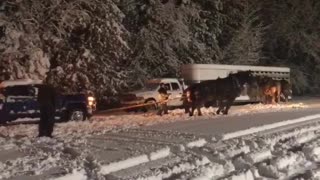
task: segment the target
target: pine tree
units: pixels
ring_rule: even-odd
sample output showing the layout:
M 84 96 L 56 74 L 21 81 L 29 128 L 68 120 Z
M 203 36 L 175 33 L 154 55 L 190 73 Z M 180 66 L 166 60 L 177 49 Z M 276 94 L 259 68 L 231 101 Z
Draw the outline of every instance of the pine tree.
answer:
M 0 63 L 2 80 L 28 78 L 42 80 L 46 77 L 46 74 L 49 70 L 50 64 L 48 54 L 42 48 L 43 45 L 40 34 L 36 33 L 39 25 L 31 15 L 27 8 L 22 5 L 23 2 L 12 1 L 1 1 L 0 6 Z
M 264 39 L 263 35 L 266 28 L 263 24 L 260 18 L 260 8 L 256 4 L 252 4 L 248 1 L 241 3 L 242 7 L 239 9 L 241 13 L 237 15 L 240 19 L 239 23 L 234 29 L 233 34 L 229 42 L 224 49 L 223 58 L 223 63 L 228 64 L 238 64 L 249 65 L 258 64 L 263 57 L 262 49 L 264 44 Z
M 126 58 L 130 53 L 130 48 L 125 40 L 129 34 L 122 25 L 123 15 L 116 5 L 110 0 L 38 0 L 16 1 L 12 0 L 7 4 L 3 14 L 6 20 L 3 26 L 6 29 L 5 36 L 0 39 L 6 43 L 0 48 L 2 53 L 1 60 L 1 65 L 10 70 L 12 78 L 33 77 L 39 74 L 41 79 L 45 79 L 50 64 L 49 82 L 69 92 L 84 90 L 92 90 L 99 94 L 106 92 L 111 93 L 117 92 L 122 86 L 126 86 L 126 81 L 127 75 L 130 70 L 126 69 L 128 63 Z
M 218 0 L 211 1 L 207 0 L 203 1 L 185 1 L 173 0 L 165 1 L 155 0 L 151 1 L 124 1 L 120 7 L 125 12 L 126 16 L 125 21 L 126 27 L 131 33 L 131 46 L 133 50 L 132 61 L 133 66 L 137 71 L 138 76 L 131 76 L 137 79 L 141 79 L 141 83 L 146 78 L 170 76 L 178 76 L 180 71 L 180 65 L 187 63 L 214 63 L 218 58 L 220 51 L 216 37 L 220 34 L 219 4 Z
M 320 61 L 319 38 L 320 38 L 319 31 L 320 24 L 319 22 L 320 14 L 318 13 L 320 10 L 320 2 L 316 0 L 308 0 L 304 1 L 296 0 L 279 1 L 273 0 L 271 1 L 263 1 L 264 13 L 264 20 L 271 25 L 267 32 L 265 49 L 267 56 L 267 58 L 264 63 L 266 65 L 285 65 L 291 67 L 292 73 L 291 71 L 294 92 L 299 94 L 308 93 L 318 93 L 320 88 L 319 79 L 316 78 L 320 76 L 319 65 Z

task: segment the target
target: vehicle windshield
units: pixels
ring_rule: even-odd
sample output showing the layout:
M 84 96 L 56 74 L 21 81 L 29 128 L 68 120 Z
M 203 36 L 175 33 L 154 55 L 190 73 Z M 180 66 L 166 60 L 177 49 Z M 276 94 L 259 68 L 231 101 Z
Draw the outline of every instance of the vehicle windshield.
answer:
M 153 83 L 147 82 L 149 83 L 146 83 L 143 89 L 150 90 L 155 90 L 159 87 L 159 83 Z

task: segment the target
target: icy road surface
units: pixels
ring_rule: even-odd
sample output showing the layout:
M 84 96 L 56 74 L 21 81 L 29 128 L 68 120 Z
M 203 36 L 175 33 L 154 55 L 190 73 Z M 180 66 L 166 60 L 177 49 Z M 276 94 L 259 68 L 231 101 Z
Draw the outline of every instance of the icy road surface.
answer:
M 172 110 L 170 115 L 161 117 L 156 116 L 152 113 L 140 114 L 101 115 L 94 117 L 92 121 L 60 123 L 56 125 L 53 139 L 41 138 L 34 138 L 37 134 L 37 124 L 14 124 L 0 127 L 0 179 L 10 180 L 47 179 L 67 180 L 104 179 L 226 179 L 266 179 L 270 178 L 283 179 L 320 179 L 320 169 L 318 165 L 320 158 L 320 120 L 319 101 L 296 101 L 289 104 L 273 105 L 264 105 L 258 104 L 232 107 L 229 116 L 213 115 L 214 109 L 203 109 L 204 117 L 190 117 L 181 110 Z

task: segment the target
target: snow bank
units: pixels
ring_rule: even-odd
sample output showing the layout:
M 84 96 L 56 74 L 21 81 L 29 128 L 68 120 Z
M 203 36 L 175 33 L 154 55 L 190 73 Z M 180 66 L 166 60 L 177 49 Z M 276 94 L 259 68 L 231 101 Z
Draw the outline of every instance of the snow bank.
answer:
M 155 152 L 150 153 L 150 159 L 151 161 L 156 160 L 162 158 L 164 158 L 170 155 L 170 148 L 168 147 L 161 149 Z
M 169 147 L 166 147 L 161 149 L 150 153 L 149 156 L 145 154 L 139 156 L 133 157 L 123 160 L 115 162 L 113 162 L 107 165 L 102 165 L 100 171 L 100 173 L 105 175 L 111 173 L 111 172 L 115 172 L 121 170 L 135 166 L 152 161 L 158 160 L 159 159 L 164 158 L 169 156 L 171 152 Z
M 221 177 L 226 174 L 225 173 L 224 166 L 220 164 L 214 163 L 210 163 L 210 165 L 204 167 L 201 171 L 202 171 L 200 176 L 194 178 L 191 180 L 205 180 L 217 178 Z
M 86 180 L 88 179 L 84 170 L 79 170 L 81 171 L 75 170 L 73 170 L 72 174 L 68 174 L 64 176 L 57 178 L 53 178 L 49 180 Z
M 275 167 L 271 165 L 262 164 L 258 167 L 258 171 L 261 176 L 263 176 L 271 178 L 278 179 L 280 176 L 280 174 L 276 168 L 277 167 Z
M 248 146 L 241 146 L 243 147 L 238 147 L 228 148 L 225 153 L 226 155 L 227 153 L 227 157 L 233 157 L 239 155 L 243 153 L 246 154 L 250 152 L 250 147 Z
M 272 129 L 282 127 L 280 126 L 285 126 L 302 122 L 313 120 L 319 118 L 320 118 L 320 114 L 314 114 L 316 115 L 312 115 L 303 117 L 296 119 L 284 121 L 272 124 L 256 127 L 251 128 L 244 130 L 228 133 L 222 135 L 221 140 L 226 140 L 234 138 L 251 134 L 255 133 Z
M 305 146 L 303 149 L 303 151 L 307 159 L 313 161 L 320 161 L 320 146 L 310 145 L 309 146 Z
M 157 171 L 154 175 L 150 175 L 150 176 L 135 178 L 138 180 L 158 180 L 167 179 L 175 175 L 177 175 L 183 172 L 191 172 L 194 170 L 198 169 L 202 169 L 204 166 L 209 164 L 211 162 L 210 161 L 207 157 L 203 156 L 200 158 L 198 158 L 192 157 L 185 160 L 180 159 L 182 160 L 177 164 L 174 164 L 170 166 L 160 168 L 163 170 L 161 172 Z
M 147 155 L 139 155 L 141 156 L 134 157 L 121 161 L 111 163 L 107 165 L 102 165 L 101 168 L 100 173 L 105 175 L 110 173 L 113 172 L 117 171 L 131 167 L 144 163 L 148 162 L 149 160 Z
M 310 141 L 316 138 L 317 137 L 314 132 L 310 132 L 312 133 L 308 133 L 302 136 L 297 137 L 295 140 L 295 144 L 297 144 L 297 145 L 305 143 Z
M 289 171 L 289 167 L 291 167 L 291 168 L 298 164 L 302 162 L 305 162 L 305 159 L 303 155 L 302 154 L 298 154 L 292 153 L 288 155 L 281 156 L 273 160 L 272 160 L 271 164 L 275 167 L 280 171 Z
M 229 178 L 226 179 L 231 180 L 255 180 L 253 173 L 249 170 L 249 171 L 244 172 L 237 175 L 234 175 Z
M 200 140 L 193 141 L 188 143 L 187 146 L 189 148 L 198 147 L 202 147 L 208 142 L 204 139 L 198 139 Z
M 320 180 L 320 169 L 316 170 L 313 170 L 311 174 L 311 178 L 316 180 Z
M 252 164 L 263 161 L 272 157 L 271 151 L 269 150 L 261 150 L 261 151 L 249 153 L 250 154 L 246 154 L 244 159 Z

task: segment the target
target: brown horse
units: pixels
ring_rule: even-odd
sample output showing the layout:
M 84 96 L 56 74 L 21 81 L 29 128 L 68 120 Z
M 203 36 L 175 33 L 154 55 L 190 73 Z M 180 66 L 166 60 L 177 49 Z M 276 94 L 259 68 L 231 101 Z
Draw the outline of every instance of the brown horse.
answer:
M 286 103 L 288 99 L 288 96 L 292 95 L 291 94 L 291 86 L 288 81 L 284 80 L 274 80 L 270 77 L 265 77 L 267 76 L 259 77 L 260 76 L 256 77 L 256 81 L 258 85 L 259 89 L 259 93 L 260 99 L 264 104 L 268 104 L 273 103 L 271 104 L 280 103 L 281 97 L 284 97 Z
M 267 87 L 263 89 L 263 92 L 266 98 L 266 103 L 269 103 L 273 104 L 281 102 L 280 101 L 281 85 L 280 83 L 275 81 L 272 85 L 268 86 L 265 86 Z

